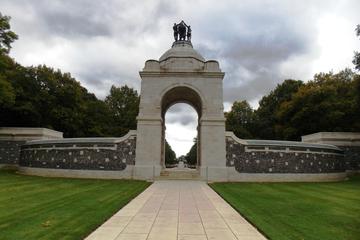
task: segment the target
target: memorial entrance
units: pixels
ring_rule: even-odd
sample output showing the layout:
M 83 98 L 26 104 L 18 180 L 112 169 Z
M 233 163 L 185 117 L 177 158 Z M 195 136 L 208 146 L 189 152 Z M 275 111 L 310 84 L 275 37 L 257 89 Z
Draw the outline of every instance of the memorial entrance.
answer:
M 183 22 L 174 25 L 174 36 L 175 40 L 171 48 L 162 55 L 159 60 L 147 60 L 144 69 L 140 72 L 141 80 L 141 89 L 140 104 L 137 127 L 135 174 L 136 178 L 151 179 L 160 176 L 161 171 L 165 168 L 164 159 L 165 124 L 164 117 L 168 108 L 177 103 L 188 103 L 198 112 L 198 160 L 197 167 L 201 178 L 212 179 L 226 175 L 225 128 L 225 122 L 223 110 L 223 80 L 224 74 L 219 67 L 218 62 L 213 60 L 207 61 L 198 53 L 194 49 L 191 42 L 191 28 Z

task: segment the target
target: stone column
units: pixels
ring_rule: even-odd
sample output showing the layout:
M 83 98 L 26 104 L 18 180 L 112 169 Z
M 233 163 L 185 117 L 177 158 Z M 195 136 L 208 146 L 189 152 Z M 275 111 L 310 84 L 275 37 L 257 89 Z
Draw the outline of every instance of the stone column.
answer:
M 225 122 L 224 118 L 219 118 L 215 119 L 201 119 L 201 129 L 200 133 L 201 137 L 201 150 L 200 148 L 201 156 L 201 174 L 202 178 L 211 181 L 226 181 L 227 179 L 226 157 L 225 136 Z
M 160 163 L 162 156 L 161 157 L 162 149 L 161 143 L 162 141 L 162 119 L 151 119 L 143 117 L 138 117 L 137 132 L 136 153 L 136 157 L 134 177 L 137 179 L 152 179 L 156 176 L 159 176 L 162 168 Z

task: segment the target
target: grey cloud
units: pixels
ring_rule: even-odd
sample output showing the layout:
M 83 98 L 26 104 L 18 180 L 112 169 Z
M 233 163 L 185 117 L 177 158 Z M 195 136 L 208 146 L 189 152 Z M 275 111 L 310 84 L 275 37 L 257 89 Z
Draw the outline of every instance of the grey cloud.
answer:
M 253 9 L 259 4 L 250 4 L 247 1 L 245 8 L 240 10 L 236 16 L 224 14 L 221 19 L 214 19 L 209 25 L 211 29 L 209 32 L 209 26 L 201 31 L 201 38 L 206 39 L 199 47 L 199 51 L 207 57 L 218 59 L 221 65 L 222 70 L 226 72 L 224 84 L 224 101 L 229 102 L 245 99 L 249 101 L 258 99 L 276 86 L 276 84 L 284 80 L 280 73 L 280 65 L 288 60 L 290 57 L 308 53 L 313 50 L 314 44 L 314 35 L 315 27 L 308 24 L 309 19 L 311 14 L 305 11 L 294 19 L 290 13 L 265 9 Z M 216 43 L 217 47 L 211 47 L 211 42 Z
M 192 127 L 192 126 L 196 125 L 197 119 L 198 117 L 196 112 L 190 105 L 181 103 L 180 104 L 176 104 L 171 107 L 167 112 L 165 116 L 166 122 L 167 123 L 171 124 L 178 123 L 184 126 L 188 126 Z
M 176 4 L 169 1 L 160 0 L 154 1 L 135 1 L 115 0 L 101 1 L 79 0 L 75 1 L 71 0 L 39 0 L 35 2 L 24 0 L 19 0 L 15 1 L 9 0 L 3 0 L 9 9 L 18 7 L 23 10 L 16 10 L 26 16 L 13 16 L 16 17 L 23 18 L 23 24 L 29 25 L 23 30 L 30 34 L 36 30 L 37 36 L 49 41 L 49 39 L 60 36 L 68 39 L 77 38 L 106 37 L 117 39 L 125 44 L 129 44 L 133 43 L 147 35 L 157 33 L 161 21 L 175 13 L 176 9 Z M 31 13 L 33 17 L 29 18 Z
M 91 12 L 79 14 L 82 11 L 71 11 L 73 12 L 65 11 L 60 11 L 57 9 L 54 11 L 43 11 L 44 24 L 46 28 L 48 33 L 55 35 L 66 36 L 93 36 L 111 36 L 111 30 L 109 27 L 109 23 L 98 19 L 91 14 Z
M 191 124 L 192 125 L 195 121 L 196 123 L 196 117 L 188 115 L 178 116 L 170 115 L 166 117 L 166 122 L 171 124 L 174 123 L 180 123 L 182 125 L 186 126 Z

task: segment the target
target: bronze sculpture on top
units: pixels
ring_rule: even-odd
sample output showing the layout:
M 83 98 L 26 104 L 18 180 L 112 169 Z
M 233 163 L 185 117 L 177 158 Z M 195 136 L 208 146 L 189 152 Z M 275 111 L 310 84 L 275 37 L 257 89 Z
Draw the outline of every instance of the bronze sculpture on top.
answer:
M 191 41 L 191 29 L 190 25 L 187 25 L 183 20 L 178 24 L 174 23 L 173 29 L 174 31 L 174 36 L 175 42 L 182 41 L 192 42 Z

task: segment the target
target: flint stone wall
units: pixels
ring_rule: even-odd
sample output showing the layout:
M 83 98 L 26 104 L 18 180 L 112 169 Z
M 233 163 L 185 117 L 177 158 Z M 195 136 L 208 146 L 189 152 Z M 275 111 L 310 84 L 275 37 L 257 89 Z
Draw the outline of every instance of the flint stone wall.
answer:
M 11 165 L 16 165 L 19 163 L 20 155 L 20 149 L 21 145 L 25 144 L 26 141 L 11 141 L 1 140 L 0 143 L 0 164 Z
M 240 173 L 333 173 L 344 172 L 346 169 L 343 152 L 338 148 L 334 146 L 315 144 L 310 145 L 308 144 L 302 144 L 299 142 L 294 142 L 294 146 L 289 142 L 267 141 L 245 140 L 238 139 L 232 134 L 227 134 L 226 140 L 227 160 L 227 167 L 234 167 Z
M 0 127 L 0 165 L 15 165 L 15 166 L 19 164 L 20 154 L 21 145 L 25 144 L 29 140 L 33 140 L 56 139 L 61 139 L 63 134 L 60 132 L 49 129 L 43 128 L 29 128 L 7 127 Z
M 353 171 L 360 171 L 360 132 L 319 132 L 312 134 L 302 136 L 302 141 L 308 143 L 316 143 L 331 144 L 336 146 L 340 148 L 344 151 L 345 159 L 345 164 L 346 170 Z
M 48 168 L 57 169 L 91 170 L 124 170 L 127 165 L 135 165 L 136 132 L 130 131 L 127 135 L 121 138 L 91 138 L 67 139 L 55 141 L 31 141 L 21 147 L 20 166 L 23 167 Z
M 360 171 L 360 146 L 339 146 L 344 152 L 345 158 L 346 170 L 355 171 Z

